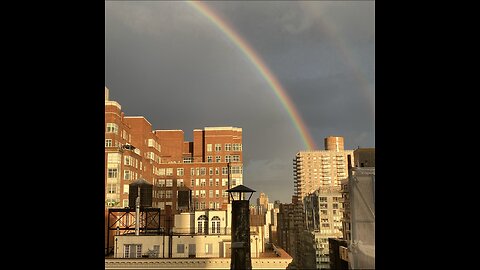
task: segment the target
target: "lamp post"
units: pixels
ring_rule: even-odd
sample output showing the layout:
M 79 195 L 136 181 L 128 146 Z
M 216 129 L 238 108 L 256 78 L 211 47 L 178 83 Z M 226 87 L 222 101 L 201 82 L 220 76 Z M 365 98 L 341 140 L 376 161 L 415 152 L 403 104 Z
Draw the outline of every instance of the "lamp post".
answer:
M 229 193 L 232 201 L 232 213 L 231 250 L 232 248 L 231 257 L 231 261 L 230 270 L 251 270 L 252 268 L 251 260 L 250 233 L 250 219 L 249 200 L 255 191 L 243 185 L 240 185 L 226 191 Z M 245 198 L 245 193 L 251 193 L 247 200 Z

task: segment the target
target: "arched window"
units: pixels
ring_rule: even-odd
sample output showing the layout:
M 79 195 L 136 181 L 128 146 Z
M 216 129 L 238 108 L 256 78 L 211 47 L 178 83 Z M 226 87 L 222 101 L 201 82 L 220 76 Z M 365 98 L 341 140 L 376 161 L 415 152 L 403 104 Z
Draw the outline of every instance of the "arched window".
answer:
M 207 216 L 203 215 L 201 215 L 197 220 L 197 233 L 200 234 L 204 234 L 208 233 L 208 220 Z
M 214 216 L 211 220 L 212 222 L 211 231 L 212 233 L 216 233 L 219 234 L 220 232 L 220 218 L 218 216 Z

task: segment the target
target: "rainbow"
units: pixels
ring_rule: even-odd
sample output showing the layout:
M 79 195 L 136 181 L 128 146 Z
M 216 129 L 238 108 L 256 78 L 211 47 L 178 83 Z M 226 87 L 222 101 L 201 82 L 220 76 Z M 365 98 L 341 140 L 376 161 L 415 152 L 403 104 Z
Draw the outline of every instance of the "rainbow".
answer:
M 262 59 L 244 39 L 230 27 L 226 21 L 222 19 L 203 3 L 199 1 L 186 1 L 198 11 L 212 22 L 216 26 L 236 45 L 255 67 L 261 75 L 267 82 L 289 115 L 292 122 L 299 134 L 307 150 L 312 150 L 316 149 L 316 145 L 296 108 L 284 89 Z

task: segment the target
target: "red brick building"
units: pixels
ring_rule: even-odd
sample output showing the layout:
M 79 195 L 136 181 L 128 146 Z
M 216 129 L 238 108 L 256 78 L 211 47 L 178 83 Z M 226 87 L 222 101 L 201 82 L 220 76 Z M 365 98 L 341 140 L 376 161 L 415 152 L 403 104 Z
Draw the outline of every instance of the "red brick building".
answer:
M 163 209 L 170 204 L 174 213 L 181 211 L 178 205 L 178 191 L 187 188 L 191 191 L 190 209 L 225 209 L 228 198 L 226 190 L 243 183 L 242 129 L 234 127 L 207 127 L 193 130 L 193 142 L 185 141 L 183 130 L 154 130 L 151 123 L 142 116 L 124 116 L 119 103 L 109 100 L 109 89 L 105 89 L 105 207 L 128 207 L 128 185 L 141 177 L 154 185 L 153 194 L 153 206 Z

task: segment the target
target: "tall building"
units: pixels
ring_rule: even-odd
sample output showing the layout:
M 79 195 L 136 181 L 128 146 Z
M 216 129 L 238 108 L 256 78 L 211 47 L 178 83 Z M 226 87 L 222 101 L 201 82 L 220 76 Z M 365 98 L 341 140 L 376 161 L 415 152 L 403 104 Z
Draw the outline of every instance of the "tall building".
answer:
M 352 162 L 354 161 L 353 154 L 353 150 L 344 150 L 344 142 L 342 137 L 337 137 L 332 136 L 325 138 L 325 150 L 307 151 L 302 151 L 297 153 L 293 161 L 294 167 L 294 195 L 301 201 L 303 201 L 304 197 L 321 187 L 340 186 L 341 184 L 341 180 L 346 179 L 348 175 L 348 163 L 347 165 L 348 156 L 352 156 Z
M 360 172 L 364 172 L 366 171 L 371 173 L 374 178 L 375 158 L 375 148 L 359 148 L 354 151 L 354 157 L 355 161 L 349 173 L 351 177 L 354 177 L 354 174 L 358 174 Z M 350 190 L 349 179 L 345 179 L 342 181 L 342 185 L 341 189 L 343 206 L 344 206 L 343 212 L 342 223 L 343 239 L 350 241 L 351 239 L 351 215 L 350 194 Z M 370 170 L 367 169 L 370 168 Z
M 257 198 L 257 206 L 262 214 L 266 212 L 268 208 L 268 196 L 265 195 L 265 193 L 261 192 L 260 191 L 259 198 Z
M 342 191 L 344 210 L 343 208 L 342 228 L 343 238 L 346 242 L 348 247 L 346 256 L 348 259 L 349 269 L 375 269 L 375 166 L 375 148 L 365 149 L 358 148 L 353 154 L 358 157 L 360 162 L 356 163 L 355 166 L 350 168 L 349 178 L 342 181 Z
M 128 185 L 137 179 L 142 178 L 154 185 L 153 194 L 153 207 L 164 208 L 169 205 L 174 212 L 179 212 L 178 199 L 178 191 L 186 188 L 191 190 L 191 209 L 201 210 L 206 209 L 225 209 L 229 200 L 227 190 L 243 183 L 243 168 L 242 129 L 235 127 L 207 127 L 193 130 L 193 142 L 184 141 L 184 132 L 180 130 L 154 130 L 151 123 L 144 116 L 125 116 L 119 103 L 109 99 L 109 90 L 105 86 L 105 185 L 106 189 L 105 200 L 105 207 L 125 207 L 129 205 Z
M 305 224 L 304 239 L 311 239 L 311 241 L 304 240 L 303 250 L 301 251 L 303 265 L 300 265 L 301 268 L 330 269 L 329 238 L 342 238 L 342 195 L 340 192 L 340 187 L 322 187 L 304 198 L 305 218 Z M 309 242 L 313 244 L 310 245 L 306 244 Z
M 290 232 L 296 240 L 294 244 L 296 252 L 292 253 L 293 261 L 297 267 L 304 268 L 318 267 L 325 269 L 329 269 L 328 237 L 341 237 L 341 215 L 339 211 L 341 207 L 339 200 L 341 196 L 340 189 L 342 180 L 347 179 L 348 175 L 349 160 L 353 162 L 353 150 L 344 150 L 344 137 L 330 136 L 325 139 L 325 150 L 305 151 L 298 152 L 293 160 L 294 170 L 294 194 L 292 202 L 296 205 L 294 213 L 294 229 Z

